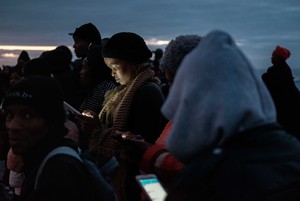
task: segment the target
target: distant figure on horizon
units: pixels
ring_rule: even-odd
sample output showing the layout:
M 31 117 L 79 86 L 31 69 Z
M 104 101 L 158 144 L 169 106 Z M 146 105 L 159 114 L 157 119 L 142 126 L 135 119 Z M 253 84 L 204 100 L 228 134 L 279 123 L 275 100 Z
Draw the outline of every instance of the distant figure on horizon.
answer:
M 300 140 L 300 125 L 299 127 L 300 119 L 300 94 L 298 89 L 295 84 L 293 75 L 291 70 L 289 66 L 286 61 L 290 56 L 291 54 L 289 50 L 285 48 L 277 45 L 272 54 L 271 61 L 273 66 L 269 67 L 266 73 L 262 74 L 262 78 L 272 96 L 274 102 L 276 107 L 277 114 L 277 118 L 278 122 L 282 125 L 285 130 L 294 135 Z
M 160 72 L 161 74 L 159 67 L 161 58 L 163 57 L 163 50 L 159 48 L 158 47 L 155 51 L 151 51 L 154 53 L 154 58 L 153 62 L 154 70 L 156 74 L 156 76 L 160 77 Z
M 29 61 L 30 61 L 30 59 L 29 55 L 27 51 L 23 50 L 20 54 L 17 60 L 17 63 L 15 67 L 19 66 L 22 67 Z

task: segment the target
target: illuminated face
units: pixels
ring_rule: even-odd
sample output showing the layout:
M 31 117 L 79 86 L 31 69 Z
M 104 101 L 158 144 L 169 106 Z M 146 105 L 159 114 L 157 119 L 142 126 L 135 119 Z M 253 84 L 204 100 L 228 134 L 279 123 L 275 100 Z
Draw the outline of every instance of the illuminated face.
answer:
M 112 71 L 112 76 L 115 78 L 116 82 L 122 85 L 126 85 L 134 78 L 135 74 L 135 69 L 134 65 L 125 61 L 118 59 L 108 58 L 104 58 L 104 60 L 106 64 Z
M 74 46 L 73 44 L 74 51 L 77 57 L 80 58 L 85 57 L 87 53 L 90 43 L 87 42 L 83 40 L 76 36 L 73 37 L 74 41 Z
M 44 119 L 39 115 L 35 111 L 29 107 L 25 105 L 16 104 L 12 104 L 8 106 L 5 111 L 6 113 L 6 121 L 5 123 L 8 134 L 9 143 L 11 147 L 14 154 L 21 155 L 25 153 L 29 150 L 38 145 L 48 134 L 48 128 Z

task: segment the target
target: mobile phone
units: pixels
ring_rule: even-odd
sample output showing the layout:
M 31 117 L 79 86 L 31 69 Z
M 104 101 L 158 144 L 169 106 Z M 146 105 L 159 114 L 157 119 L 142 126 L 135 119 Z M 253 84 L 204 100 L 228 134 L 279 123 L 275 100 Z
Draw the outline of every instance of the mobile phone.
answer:
M 73 113 L 75 113 L 81 115 L 81 113 L 69 104 L 68 103 L 64 101 L 64 108 L 69 111 Z
M 136 180 L 149 200 L 152 201 L 164 201 L 167 195 L 167 193 L 159 181 L 156 175 L 154 174 L 147 174 L 143 175 L 139 175 L 135 176 Z

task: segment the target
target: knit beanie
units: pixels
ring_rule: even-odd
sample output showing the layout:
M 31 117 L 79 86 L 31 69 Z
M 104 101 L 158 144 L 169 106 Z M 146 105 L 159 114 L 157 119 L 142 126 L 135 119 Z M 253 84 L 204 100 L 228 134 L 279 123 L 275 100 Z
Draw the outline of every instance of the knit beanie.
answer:
M 83 24 L 83 25 L 77 28 L 76 28 L 74 33 L 69 33 L 69 35 L 73 35 L 73 37 L 76 36 L 85 41 L 89 43 L 91 43 L 95 45 L 101 45 L 102 40 L 101 39 L 101 35 L 99 31 L 96 27 L 96 26 L 91 23 L 86 23 L 88 24 Z
M 180 35 L 173 39 L 169 42 L 165 49 L 164 54 L 160 62 L 160 68 L 163 72 L 167 71 L 171 72 L 175 75 L 181 63 L 185 56 L 195 48 L 201 40 L 201 36 L 192 34 L 190 35 Z
M 65 117 L 65 113 L 63 105 L 63 95 L 60 86 L 57 81 L 52 78 L 44 76 L 28 76 L 11 87 L 6 96 L 3 103 L 3 109 L 5 110 L 9 105 L 14 104 L 20 104 L 28 106 L 31 108 L 45 120 L 48 125 L 55 125 L 55 127 L 61 127 L 64 125 Z
M 105 57 L 123 60 L 132 63 L 136 64 L 140 64 L 143 63 L 147 61 L 152 57 L 152 53 L 147 46 L 143 38 L 140 36 L 134 33 L 128 32 L 121 32 L 114 35 L 108 40 L 103 49 L 103 57 Z
M 280 46 L 276 46 L 275 51 L 274 49 L 273 54 L 285 60 L 289 58 L 291 54 L 289 50 L 285 48 Z

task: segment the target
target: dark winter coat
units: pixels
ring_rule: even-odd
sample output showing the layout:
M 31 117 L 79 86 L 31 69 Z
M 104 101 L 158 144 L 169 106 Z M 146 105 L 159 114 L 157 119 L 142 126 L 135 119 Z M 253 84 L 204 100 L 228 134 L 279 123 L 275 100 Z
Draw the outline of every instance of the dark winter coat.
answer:
M 208 200 L 229 201 L 245 201 L 249 200 L 264 201 L 300 200 L 300 144 L 297 139 L 283 131 L 279 126 L 274 124 L 264 126 L 249 130 L 239 134 L 230 142 L 222 147 L 210 151 L 196 157 L 190 163 L 186 164 L 186 168 L 179 174 L 170 191 L 167 201 L 204 201 Z
M 282 62 L 282 63 L 272 66 L 268 68 L 267 72 L 262 75 L 262 78 L 268 89 L 274 101 L 277 113 L 277 119 L 279 123 L 283 126 L 285 130 L 294 135 L 300 140 L 300 128 L 299 126 L 300 122 L 299 117 L 300 119 L 300 94 L 298 89 L 294 82 L 294 80 L 291 69 L 286 62 Z

